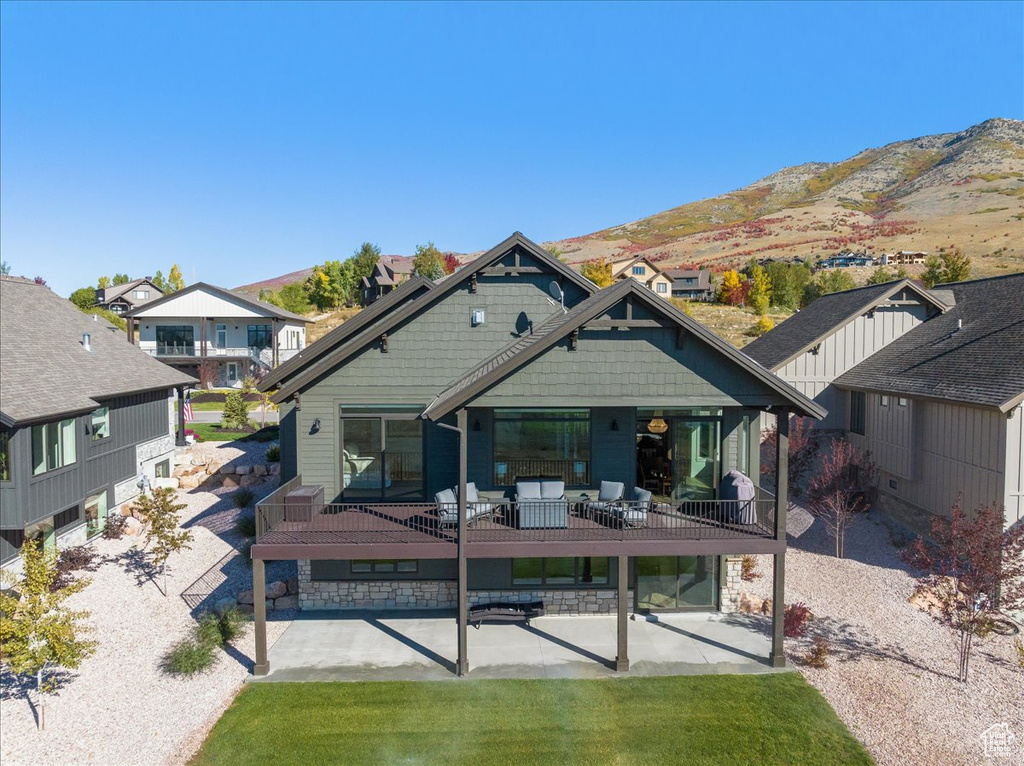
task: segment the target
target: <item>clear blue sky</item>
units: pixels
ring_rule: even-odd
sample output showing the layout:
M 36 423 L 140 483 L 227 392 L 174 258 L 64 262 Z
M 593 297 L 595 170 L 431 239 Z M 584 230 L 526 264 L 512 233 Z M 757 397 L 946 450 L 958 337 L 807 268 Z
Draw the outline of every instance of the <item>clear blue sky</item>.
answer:
M 539 241 L 582 234 L 742 186 L 789 164 L 841 160 L 863 149 L 921 135 L 958 130 L 992 117 L 1024 118 L 1024 7 L 1023 3 L 557 4 L 288 4 L 3 3 L 0 9 L 0 254 L 17 273 L 43 276 L 62 295 L 119 270 L 138 277 L 180 262 L 186 278 L 232 287 L 350 254 L 364 239 L 379 243 L 385 252 L 410 253 L 419 242 L 464 252 L 485 249 L 517 229 Z

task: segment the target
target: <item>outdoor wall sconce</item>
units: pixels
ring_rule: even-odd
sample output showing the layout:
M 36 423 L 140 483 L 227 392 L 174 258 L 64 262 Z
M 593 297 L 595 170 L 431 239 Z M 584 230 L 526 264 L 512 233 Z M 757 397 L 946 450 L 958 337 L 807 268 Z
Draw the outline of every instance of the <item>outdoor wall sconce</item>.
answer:
M 611 423 L 610 430 L 613 431 L 619 431 L 619 425 L 617 421 L 617 419 L 613 419 Z
M 311 426 L 310 431 L 310 435 L 315 435 L 320 431 L 321 427 L 321 422 L 319 418 L 315 418 Z
M 481 425 L 479 419 L 475 419 L 473 427 L 473 431 L 477 432 L 481 431 Z

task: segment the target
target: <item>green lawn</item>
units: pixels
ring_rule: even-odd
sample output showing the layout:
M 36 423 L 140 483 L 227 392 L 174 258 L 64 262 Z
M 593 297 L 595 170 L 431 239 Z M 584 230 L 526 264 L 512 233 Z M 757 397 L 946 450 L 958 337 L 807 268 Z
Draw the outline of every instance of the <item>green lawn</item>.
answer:
M 254 763 L 297 764 L 345 763 L 500 764 L 679 764 L 716 766 L 720 764 L 811 764 L 819 766 L 874 763 L 821 696 L 796 673 L 766 675 L 665 677 L 593 680 L 496 680 L 432 682 L 300 683 L 259 683 L 246 686 L 215 726 L 193 763 L 199 766 Z
M 187 425 L 187 430 L 193 431 L 204 441 L 251 441 L 264 442 L 273 441 L 279 437 L 278 425 L 269 425 L 252 433 L 247 432 L 225 431 L 218 423 L 198 423 L 192 422 Z

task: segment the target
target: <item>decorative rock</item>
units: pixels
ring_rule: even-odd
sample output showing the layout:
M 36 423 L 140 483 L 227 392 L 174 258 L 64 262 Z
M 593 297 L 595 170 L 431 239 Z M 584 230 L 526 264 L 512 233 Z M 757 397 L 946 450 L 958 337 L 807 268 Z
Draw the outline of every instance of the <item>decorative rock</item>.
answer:
M 237 602 L 240 604 L 248 604 L 250 605 L 254 603 L 253 592 L 252 590 L 240 591 L 237 597 Z
M 213 611 L 218 614 L 223 614 L 232 609 L 236 608 L 237 604 L 235 599 L 231 597 L 226 597 L 217 600 L 213 606 Z
M 201 484 L 199 477 L 194 475 L 186 475 L 178 479 L 178 488 L 183 489 L 195 489 Z
M 210 461 L 209 457 L 200 453 L 194 453 L 191 460 L 191 464 L 194 466 L 204 466 L 208 465 Z
M 298 577 L 290 577 L 285 581 L 286 585 L 286 591 L 288 595 L 296 594 L 299 592 L 298 587 Z
M 252 471 L 252 467 L 247 465 L 239 465 L 235 467 L 235 473 L 240 476 L 249 475 Z
M 140 534 L 142 530 L 142 522 L 137 518 L 133 516 L 125 516 L 125 529 L 124 531 L 126 535 L 133 536 Z
M 254 606 L 251 604 L 239 604 L 237 607 L 238 611 L 246 615 L 254 615 Z
M 268 475 L 268 471 L 267 466 L 262 464 L 258 464 L 253 466 L 253 473 L 257 476 L 264 476 Z
M 223 475 L 222 478 L 222 486 L 225 488 L 237 488 L 239 484 L 238 480 L 237 480 L 231 476 Z
M 273 581 L 267 585 L 266 592 L 266 597 L 269 599 L 276 599 L 285 596 L 287 593 L 287 587 L 285 583 L 281 581 Z
M 274 600 L 270 599 L 267 599 L 265 603 L 266 605 L 266 609 L 268 612 L 273 610 L 274 608 Z
M 218 470 L 221 475 L 227 475 L 235 473 L 235 467 L 228 464 L 225 464 L 220 466 Z
M 206 473 L 209 475 L 213 475 L 217 473 L 222 469 L 222 465 L 219 461 L 211 460 L 206 467 Z
M 243 487 L 247 487 L 255 485 L 260 483 L 262 479 L 258 476 L 254 475 L 244 475 L 239 477 L 239 486 Z
M 280 463 L 273 463 L 268 466 L 269 475 L 274 476 L 279 475 L 281 468 Z
M 274 600 L 274 609 L 295 609 L 299 608 L 299 599 L 297 595 L 285 595 Z
M 761 610 L 762 604 L 761 600 L 750 594 L 745 592 L 740 594 L 739 609 L 742 613 L 753 614 L 757 613 Z

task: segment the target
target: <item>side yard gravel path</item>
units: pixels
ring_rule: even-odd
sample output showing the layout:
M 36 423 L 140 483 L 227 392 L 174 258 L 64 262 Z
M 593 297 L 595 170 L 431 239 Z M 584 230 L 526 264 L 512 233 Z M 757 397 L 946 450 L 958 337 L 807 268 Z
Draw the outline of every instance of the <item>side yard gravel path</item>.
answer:
M 806 637 L 787 640 L 787 653 L 810 683 L 819 689 L 853 733 L 861 739 L 881 766 L 937 766 L 986 763 L 980 734 L 994 723 L 1008 723 L 1016 738 L 1014 755 L 1007 762 L 1024 763 L 1024 673 L 1013 660 L 1013 637 L 993 636 L 982 643 L 972 655 L 968 684 L 957 682 L 957 648 L 952 634 L 908 601 L 916 587 L 890 538 L 890 531 L 879 516 L 870 512 L 850 529 L 846 536 L 846 559 L 834 558 L 834 544 L 818 523 L 793 544 L 787 555 L 786 602 L 805 602 L 815 616 Z M 815 635 L 825 635 L 832 648 L 828 669 L 813 669 L 801 663 Z M 762 577 L 743 588 L 761 598 L 771 597 L 771 558 L 762 555 L 757 564 Z
M 171 556 L 167 596 L 136 566 L 139 537 L 97 541 L 93 547 L 104 561 L 95 572 L 85 573 L 93 582 L 69 601 L 71 606 L 92 612 L 88 621 L 100 646 L 47 702 L 47 731 L 37 732 L 33 709 L 9 675 L 3 679 L 0 707 L 0 761 L 6 766 L 17 764 L 123 764 L 128 765 L 178 763 L 187 761 L 245 681 L 254 651 L 252 629 L 219 654 L 213 669 L 188 679 L 169 676 L 160 669 L 161 660 L 169 648 L 192 631 L 196 615 L 226 593 L 251 588 L 251 570 L 240 556 L 228 556 L 243 540 L 233 529 L 239 512 L 230 499 L 231 489 L 180 491 L 178 500 L 188 505 L 181 513 L 182 524 L 194 532 L 191 550 Z M 215 452 L 219 460 L 249 464 L 260 461 L 268 444 L 227 443 L 198 445 L 205 451 Z M 294 612 L 274 612 L 268 625 L 268 642 L 273 643 L 289 625 Z M 181 597 L 182 592 L 199 593 L 208 580 L 219 585 L 195 610 Z M 294 574 L 294 562 L 277 562 L 268 569 L 268 579 L 282 579 Z M 258 498 L 276 486 L 276 476 L 252 488 Z M 222 571 L 203 577 L 218 562 Z

